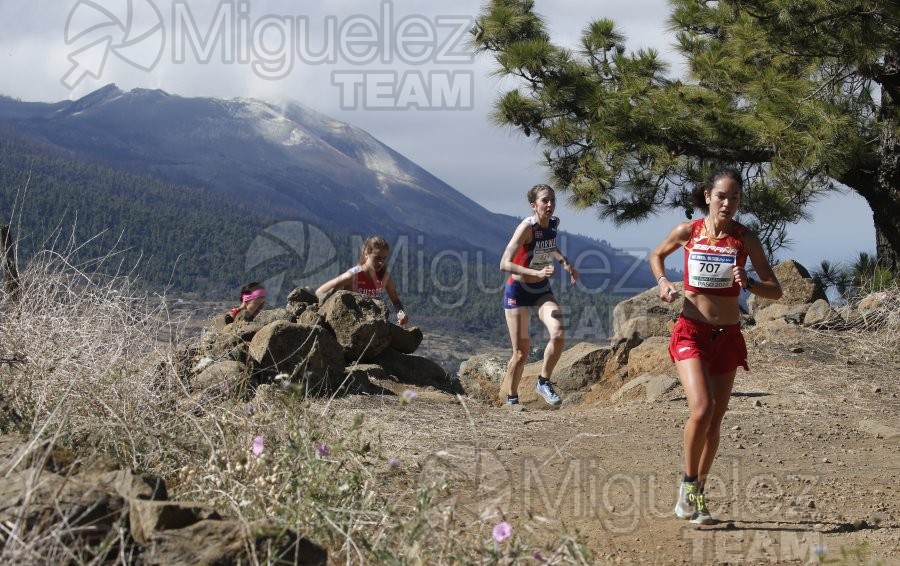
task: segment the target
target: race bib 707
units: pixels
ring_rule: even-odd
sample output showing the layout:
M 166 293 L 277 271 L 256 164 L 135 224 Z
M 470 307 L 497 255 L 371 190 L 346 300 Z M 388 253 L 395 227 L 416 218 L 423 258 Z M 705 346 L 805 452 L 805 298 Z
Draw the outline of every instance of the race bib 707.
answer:
M 733 267 L 736 261 L 736 255 L 717 253 L 703 253 L 691 252 L 688 258 L 689 285 L 698 288 L 712 289 L 729 288 L 734 284 L 734 276 Z

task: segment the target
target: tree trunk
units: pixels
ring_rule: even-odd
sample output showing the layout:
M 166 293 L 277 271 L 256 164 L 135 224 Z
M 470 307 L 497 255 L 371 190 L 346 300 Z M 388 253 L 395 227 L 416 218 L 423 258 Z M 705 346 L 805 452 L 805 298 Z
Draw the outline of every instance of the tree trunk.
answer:
M 19 277 L 16 265 L 14 248 L 12 244 L 12 237 L 10 228 L 7 224 L 0 226 L 0 245 L 2 245 L 3 264 L 6 277 L 5 285 L 5 289 L 10 298 L 15 302 L 19 297 Z
M 878 266 L 900 276 L 900 100 L 896 99 L 891 89 L 882 88 L 881 103 L 881 115 L 882 129 L 878 153 L 880 158 L 876 176 L 876 185 L 873 197 L 877 202 L 869 201 L 872 207 L 876 231 L 876 249 Z M 900 52 L 889 52 L 885 58 L 885 68 L 888 73 L 900 73 Z

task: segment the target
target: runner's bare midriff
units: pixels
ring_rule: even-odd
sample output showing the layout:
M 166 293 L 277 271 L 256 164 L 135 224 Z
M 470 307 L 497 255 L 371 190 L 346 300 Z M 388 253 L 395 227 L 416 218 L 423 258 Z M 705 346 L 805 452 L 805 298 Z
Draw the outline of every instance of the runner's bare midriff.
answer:
M 726 326 L 740 323 L 740 309 L 739 304 L 734 297 L 707 295 L 691 291 L 685 291 L 682 313 L 685 317 L 710 324 Z

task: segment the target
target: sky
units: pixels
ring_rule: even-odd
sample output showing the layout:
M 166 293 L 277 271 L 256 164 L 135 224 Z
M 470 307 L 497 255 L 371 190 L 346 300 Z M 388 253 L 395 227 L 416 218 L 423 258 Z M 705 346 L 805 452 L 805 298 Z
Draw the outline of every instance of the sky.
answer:
M 400 0 L 152 0 L 2 0 L 0 10 L 0 94 L 24 100 L 50 102 L 78 98 L 113 82 L 122 89 L 151 88 L 186 97 L 257 98 L 273 102 L 292 101 L 363 129 L 491 211 L 520 216 L 531 214 L 524 194 L 534 184 L 548 181 L 548 171 L 540 163 L 542 149 L 531 139 L 492 122 L 490 115 L 498 94 L 514 86 L 494 75 L 495 64 L 489 55 L 472 55 L 464 33 L 488 0 L 426 1 Z M 667 5 L 666 0 L 535 0 L 536 11 L 544 17 L 554 43 L 574 47 L 583 28 L 593 19 L 611 18 L 626 37 L 626 49 L 654 48 L 669 63 L 673 78 L 683 72 L 682 62 L 672 47 L 674 36 L 666 31 Z M 851 262 L 860 252 L 874 253 L 874 231 L 871 212 L 862 197 L 851 193 L 828 196 L 808 210 L 813 220 L 789 227 L 790 248 L 779 251 L 778 259 L 794 259 L 812 270 L 823 260 Z M 600 239 L 640 256 L 647 255 L 684 216 L 682 212 L 662 214 L 639 224 L 617 227 L 591 210 L 572 210 L 561 194 L 558 211 L 563 229 Z M 679 269 L 679 258 L 670 256 L 666 266 Z M 833 230 L 839 224 L 853 230 Z

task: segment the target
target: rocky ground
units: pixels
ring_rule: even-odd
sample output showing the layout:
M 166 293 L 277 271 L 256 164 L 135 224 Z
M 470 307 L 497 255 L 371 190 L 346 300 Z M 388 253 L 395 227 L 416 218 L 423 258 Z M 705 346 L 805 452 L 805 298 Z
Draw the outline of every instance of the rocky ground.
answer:
M 352 396 L 332 402 L 335 410 L 349 417 L 363 409 L 369 425 L 383 431 L 388 450 L 398 454 L 411 485 L 442 472 L 453 479 L 457 521 L 491 525 L 505 518 L 515 529 L 542 523 L 548 539 L 564 530 L 582 534 L 597 563 L 672 564 L 703 563 L 781 564 L 837 561 L 841 563 L 900 563 L 900 384 L 896 351 L 892 360 L 848 337 L 800 329 L 787 342 L 752 336 L 751 372 L 740 371 L 723 428 L 723 438 L 707 491 L 715 524 L 698 527 L 671 514 L 681 470 L 682 427 L 688 411 L 680 385 L 655 400 L 612 400 L 586 394 L 553 410 L 535 401 L 516 407 L 504 407 L 421 389 L 412 404 L 404 406 L 391 396 Z
M 872 314 L 854 314 L 829 330 L 815 330 L 838 320 L 826 303 L 794 291 L 801 298 L 765 309 L 757 304 L 756 324 L 747 327 L 751 372 L 740 370 L 722 430 L 721 446 L 706 489 L 715 524 L 700 527 L 675 518 L 672 512 L 682 466 L 682 427 L 688 414 L 686 401 L 664 347 L 672 313 L 659 308 L 652 292 L 616 307 L 618 335 L 628 336 L 635 331 L 650 337 L 616 364 L 593 367 L 597 346 L 569 344 L 581 364 L 579 379 L 595 374 L 587 388 L 569 389 L 560 407 L 549 408 L 531 392 L 537 370 L 526 373 L 520 393 L 523 404 L 511 408 L 492 401 L 498 383 L 466 382 L 466 372 L 460 371 L 466 396 L 395 382 L 385 383 L 385 395 L 353 395 L 328 401 L 330 408 L 350 422 L 362 411 L 371 430 L 381 432 L 385 450 L 402 462 L 397 497 L 415 499 L 415 488 L 446 477 L 454 488 L 442 505 L 455 506 L 455 520 L 490 537 L 490 526 L 505 520 L 521 531 L 540 527 L 529 539 L 553 541 L 563 532 L 580 534 L 595 563 L 673 564 L 706 563 L 780 564 L 820 562 L 900 564 L 900 361 L 895 322 L 888 332 L 868 324 Z M 445 365 L 476 353 L 498 355 L 491 371 L 501 373 L 508 353 L 505 337 L 493 344 L 468 337 L 428 332 L 416 354 Z M 778 274 L 788 291 L 805 281 Z M 417 392 L 412 404 L 403 403 L 403 388 Z M 627 388 L 651 375 L 654 386 Z

